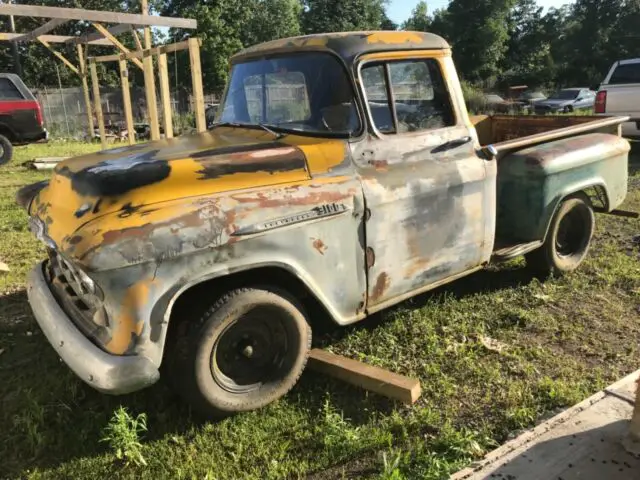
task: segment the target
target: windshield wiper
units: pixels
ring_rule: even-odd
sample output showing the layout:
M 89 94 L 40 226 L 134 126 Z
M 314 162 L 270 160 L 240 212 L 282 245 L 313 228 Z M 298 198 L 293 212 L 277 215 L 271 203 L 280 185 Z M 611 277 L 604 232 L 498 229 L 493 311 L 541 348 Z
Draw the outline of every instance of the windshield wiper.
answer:
M 223 121 L 211 124 L 210 129 L 218 127 L 232 127 L 245 128 L 258 127 L 271 134 L 277 139 L 283 138 L 286 134 L 282 132 L 277 132 L 273 130 L 271 125 L 267 125 L 263 123 L 244 123 Z

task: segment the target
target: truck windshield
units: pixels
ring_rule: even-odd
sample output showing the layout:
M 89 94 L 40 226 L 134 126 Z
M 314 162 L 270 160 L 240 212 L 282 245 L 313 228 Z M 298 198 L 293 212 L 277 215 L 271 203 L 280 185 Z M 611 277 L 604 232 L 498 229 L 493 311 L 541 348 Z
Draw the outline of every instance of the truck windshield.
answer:
M 359 132 L 361 126 L 351 83 L 343 66 L 330 54 L 313 52 L 248 61 L 234 65 L 224 100 L 216 115 L 216 122 L 267 126 L 273 129 L 294 133 L 347 137 Z

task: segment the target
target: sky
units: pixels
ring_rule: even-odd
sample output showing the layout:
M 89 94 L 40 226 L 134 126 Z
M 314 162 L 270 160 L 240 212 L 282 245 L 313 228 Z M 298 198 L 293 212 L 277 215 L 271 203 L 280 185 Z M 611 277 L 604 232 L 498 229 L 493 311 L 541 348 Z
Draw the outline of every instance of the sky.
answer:
M 413 9 L 420 0 L 389 0 L 387 11 L 390 18 L 396 23 L 400 24 L 406 20 L 410 16 Z M 550 7 L 558 7 L 567 3 L 571 3 L 571 0 L 538 0 L 538 4 L 548 9 Z M 432 12 L 437 9 L 442 8 L 447 6 L 449 0 L 427 0 L 429 12 Z

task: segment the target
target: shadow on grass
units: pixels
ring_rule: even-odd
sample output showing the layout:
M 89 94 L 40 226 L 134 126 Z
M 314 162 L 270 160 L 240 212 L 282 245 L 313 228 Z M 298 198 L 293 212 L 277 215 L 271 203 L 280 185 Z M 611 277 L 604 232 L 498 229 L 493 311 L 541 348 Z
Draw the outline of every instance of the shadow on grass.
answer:
M 133 414 L 145 412 L 151 427 L 145 438 L 147 442 L 163 438 L 168 435 L 181 435 L 204 422 L 172 393 L 163 381 L 141 392 L 119 397 L 100 394 L 82 382 L 61 362 L 33 319 L 25 292 L 22 290 L 0 297 L 0 458 L 4 459 L 0 467 L 0 477 L 22 474 L 35 468 L 53 468 L 72 459 L 100 455 L 107 451 L 107 445 L 100 442 L 103 431 L 115 409 L 122 404 Z M 381 414 L 387 414 L 398 407 L 398 403 L 310 372 L 305 374 L 287 398 L 288 402 L 307 411 L 321 412 L 326 399 L 330 395 L 332 408 L 356 424 L 364 424 Z M 331 327 L 318 336 L 317 346 L 326 346 L 356 328 L 374 329 L 391 317 L 396 308 L 419 308 L 434 297 L 445 293 L 459 297 L 508 288 L 531 281 L 532 277 L 525 269 L 506 269 L 499 271 L 482 271 L 384 312 L 356 326 L 345 328 Z

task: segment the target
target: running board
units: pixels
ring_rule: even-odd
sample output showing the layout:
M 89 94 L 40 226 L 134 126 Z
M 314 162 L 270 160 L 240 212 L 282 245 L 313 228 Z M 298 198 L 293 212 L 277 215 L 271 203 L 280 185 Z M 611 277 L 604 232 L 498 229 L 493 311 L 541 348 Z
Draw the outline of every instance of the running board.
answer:
M 504 262 L 525 254 L 542 246 L 543 242 L 544 241 L 539 240 L 531 242 L 504 247 L 493 252 L 491 259 L 491 263 L 497 263 Z

